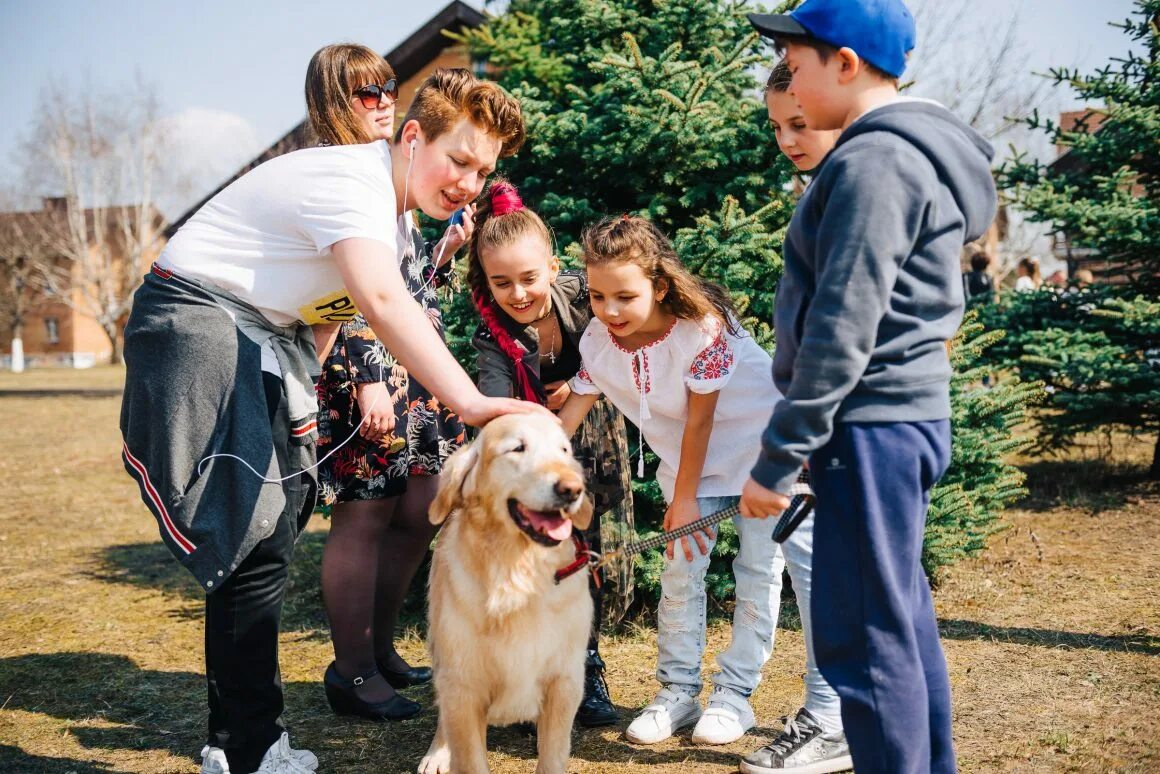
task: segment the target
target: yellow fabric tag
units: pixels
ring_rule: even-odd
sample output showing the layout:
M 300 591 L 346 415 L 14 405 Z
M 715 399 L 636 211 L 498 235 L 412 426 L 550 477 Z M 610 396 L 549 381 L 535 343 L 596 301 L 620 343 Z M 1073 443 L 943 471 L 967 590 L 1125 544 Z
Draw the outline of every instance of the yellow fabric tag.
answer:
M 330 323 L 343 323 L 348 321 L 358 314 L 357 308 L 345 289 L 344 289 L 315 300 L 305 305 L 298 310 L 302 320 L 311 325 Z

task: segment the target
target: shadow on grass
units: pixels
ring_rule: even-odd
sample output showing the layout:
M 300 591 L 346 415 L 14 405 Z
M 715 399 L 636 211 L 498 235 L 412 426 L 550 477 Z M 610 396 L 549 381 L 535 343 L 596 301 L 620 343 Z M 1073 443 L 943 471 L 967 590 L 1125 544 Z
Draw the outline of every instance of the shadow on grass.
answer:
M 98 569 L 90 576 L 102 582 L 122 584 L 158 590 L 179 603 L 169 613 L 179 619 L 200 620 L 204 615 L 204 594 L 189 572 L 177 562 L 160 542 L 118 545 L 105 548 Z M 329 639 L 329 629 L 321 594 L 321 559 L 326 540 L 325 532 L 305 532 L 296 544 L 287 587 L 281 627 L 283 632 L 300 632 L 309 638 Z M 408 627 L 418 628 L 420 636 L 425 636 L 426 619 L 425 596 L 429 558 L 424 562 L 411 585 L 400 618 L 399 632 Z
M 719 750 L 702 746 L 694 746 L 688 739 L 688 730 L 677 732 L 681 737 L 681 748 L 660 750 L 629 744 L 620 734 L 614 740 L 602 739 L 596 744 L 576 744 L 575 739 L 571 754 L 573 758 L 596 763 L 623 764 L 633 764 L 634 768 L 645 770 L 651 766 L 670 764 L 683 764 L 685 769 L 692 772 L 701 770 L 698 764 L 730 767 L 735 770 L 740 757 L 736 752 Z M 762 729 L 754 729 L 750 733 L 762 736 Z
M 117 771 L 106 766 L 67 758 L 58 758 L 45 756 L 29 755 L 18 747 L 0 744 L 0 771 L 9 772 L 20 772 L 20 774 L 60 774 L 65 771 L 74 774 L 104 774 Z
M 669 763 L 689 763 L 691 771 L 697 771 L 696 763 L 736 766 L 738 758 L 737 752 L 728 752 L 693 746 L 689 741 L 690 728 L 677 733 L 682 745 L 679 749 L 659 750 L 645 746 L 634 746 L 625 740 L 624 731 L 641 708 L 616 704 L 621 719 L 617 724 L 594 728 L 573 727 L 571 758 L 599 763 L 622 764 L 631 763 L 641 767 Z M 425 752 L 434 733 L 437 715 L 426 692 L 409 696 L 425 705 L 426 710 L 414 720 L 403 724 L 387 724 L 381 727 L 389 733 L 410 727 L 410 733 L 395 741 L 365 740 L 370 746 L 385 751 L 379 761 L 382 771 L 410 771 Z M 488 751 L 515 759 L 534 761 L 537 757 L 537 737 L 533 723 L 518 723 L 506 726 L 488 728 L 486 742 Z M 322 720 L 323 727 L 314 729 L 313 733 L 323 732 L 332 743 L 347 736 L 340 724 L 345 722 L 332 717 L 331 721 Z M 780 732 L 780 728 L 757 726 L 748 733 L 759 739 L 768 739 Z M 351 731 L 365 733 L 366 725 L 355 723 Z M 325 750 L 328 745 L 324 740 L 316 747 Z M 335 751 L 337 757 L 342 761 L 342 753 Z M 347 738 L 341 744 L 345 745 L 353 740 Z
M 123 393 L 123 388 L 59 388 L 31 389 L 6 389 L 0 388 L 0 398 L 10 397 L 31 398 L 98 398 L 121 397 Z
M 98 569 L 91 574 L 96 580 L 158 590 L 180 603 L 169 613 L 177 618 L 194 620 L 204 618 L 204 594 L 189 572 L 177 562 L 161 542 L 117 545 L 105 548 Z M 295 548 L 283 611 L 282 632 L 294 631 L 328 637 L 328 628 L 320 592 L 320 563 L 325 540 L 325 533 L 308 532 L 301 537 Z
M 188 672 L 163 672 L 143 670 L 126 656 L 94 653 L 59 652 L 18 656 L 0 660 L 0 694 L 7 698 L 5 709 L 37 713 L 76 723 L 99 721 L 101 726 L 72 725 L 66 731 L 86 748 L 143 750 L 158 749 L 180 756 L 191 756 L 204 738 L 204 677 Z M 3 771 L 37 770 L 21 766 Z M 70 770 L 70 766 L 45 770 L 60 772 Z M 77 771 L 106 771 L 102 767 Z
M 203 674 L 143 670 L 130 658 L 120 655 L 74 652 L 61 652 L 0 658 L 0 692 L 6 710 L 45 715 L 65 722 L 65 728 L 53 727 L 41 735 L 46 746 L 56 743 L 63 732 L 87 749 L 115 754 L 121 751 L 162 751 L 191 762 L 189 769 L 193 771 L 195 758 L 205 741 L 207 709 L 205 680 Z M 339 761 L 338 769 L 328 765 L 326 770 L 343 771 L 366 759 L 382 763 L 374 770 L 409 771 L 416 765 L 434 733 L 435 719 L 430 689 L 407 692 L 427 708 L 416 720 L 395 724 L 376 724 L 336 717 L 328 708 L 320 679 L 285 683 L 286 710 L 284 717 L 298 747 L 305 745 L 327 759 Z M 96 763 L 31 755 L 16 747 L 0 745 L 0 772 L 76 772 L 80 774 L 121 770 Z
M 1144 634 L 1138 636 L 1126 635 L 1105 635 L 1024 627 L 995 626 L 974 621 L 955 619 L 939 619 L 939 628 L 941 636 L 946 639 L 963 640 L 985 640 L 1035 646 L 1081 650 L 1100 650 L 1112 652 L 1127 652 L 1153 656 L 1160 655 L 1160 638 Z
M 1103 511 L 1121 508 L 1136 498 L 1160 496 L 1160 483 L 1149 479 L 1147 465 L 1108 462 L 1103 460 L 1054 460 L 1048 459 L 1020 465 L 1027 476 L 1026 484 L 1029 494 L 1016 507 L 1038 512 L 1046 512 L 1061 506 L 1089 511 L 1094 515 Z
M 143 670 L 126 656 L 72 652 L 57 652 L 0 659 L 0 694 L 7 698 L 6 710 L 47 715 L 67 723 L 65 732 L 86 749 L 114 754 L 125 751 L 162 751 L 193 763 L 205 737 L 205 682 L 200 674 Z M 422 714 L 404 723 L 379 724 L 334 716 L 328 706 L 319 680 L 286 683 L 286 720 L 296 744 L 314 750 L 332 771 L 413 771 L 435 732 L 436 717 L 430 685 L 406 692 L 425 706 Z M 623 740 L 623 732 L 639 708 L 618 706 L 622 721 L 615 726 L 574 730 L 572 756 L 586 761 L 643 765 L 673 763 L 729 765 L 736 764 L 737 753 L 700 748 L 683 743 L 679 749 L 657 750 L 633 746 Z M 0 771 L 91 774 L 120 770 L 114 767 L 75 759 L 31 755 L 14 746 L 0 745 Z M 537 757 L 535 735 L 522 726 L 488 729 L 488 749 L 516 759 L 531 760 Z M 54 726 L 43 735 L 55 744 L 63 730 Z M 774 730 L 762 727 L 751 732 L 758 737 L 773 736 Z

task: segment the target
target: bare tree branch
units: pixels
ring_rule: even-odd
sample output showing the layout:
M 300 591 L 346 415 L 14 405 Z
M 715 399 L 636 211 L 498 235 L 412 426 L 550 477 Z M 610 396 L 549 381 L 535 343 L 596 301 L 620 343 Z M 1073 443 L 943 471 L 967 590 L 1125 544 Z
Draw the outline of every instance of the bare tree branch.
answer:
M 994 143 L 1008 145 L 1041 158 L 1052 150 L 1037 134 L 1030 132 L 1024 121 L 1036 111 L 1051 112 L 1050 104 L 1056 97 L 1050 80 L 1031 72 L 1029 51 L 1021 38 L 1023 26 L 1015 3 L 1006 14 L 979 14 L 973 0 L 914 0 L 912 7 L 918 32 L 918 46 L 911 56 L 906 78 L 911 79 L 910 94 L 935 99 Z M 1006 229 L 994 257 L 993 272 L 1000 281 L 1023 257 L 1048 254 L 1048 242 L 1043 225 L 1029 222 L 1018 211 L 1008 207 Z
M 13 370 L 23 370 L 22 344 L 25 319 L 43 296 L 47 286 L 47 276 L 55 270 L 54 264 L 55 252 L 44 236 L 44 231 L 36 221 L 40 213 L 17 211 L 11 197 L 1 196 L 0 201 L 0 329 L 10 338 Z
M 65 270 L 44 273 L 48 293 L 75 310 L 96 320 L 109 338 L 115 362 L 120 360 L 119 330 L 128 314 L 146 257 L 159 250 L 164 225 L 153 199 L 157 175 L 161 171 L 163 141 L 158 128 L 158 101 L 152 88 L 140 82 L 118 95 L 96 95 L 92 88 L 81 92 L 57 82 L 43 90 L 38 119 L 24 145 L 27 179 L 59 195 L 63 206 L 54 217 L 38 218 L 43 238 L 61 259 Z
M 913 15 L 919 35 L 920 51 L 924 53 L 945 50 L 961 29 L 971 7 L 969 0 L 945 0 L 941 2 L 919 2 L 913 5 Z M 927 71 L 932 69 L 931 58 L 912 56 L 909 65 L 908 77 L 917 81 L 923 80 L 926 76 Z
M 918 31 L 918 47 L 911 57 L 912 65 L 906 76 L 913 81 L 912 93 L 937 100 L 989 139 L 1017 140 L 1015 129 L 1037 108 L 1043 108 L 1052 91 L 1050 81 L 1032 74 L 1020 35 L 1021 25 L 1017 9 L 1004 18 L 974 14 L 972 0 L 916 0 L 914 14 Z

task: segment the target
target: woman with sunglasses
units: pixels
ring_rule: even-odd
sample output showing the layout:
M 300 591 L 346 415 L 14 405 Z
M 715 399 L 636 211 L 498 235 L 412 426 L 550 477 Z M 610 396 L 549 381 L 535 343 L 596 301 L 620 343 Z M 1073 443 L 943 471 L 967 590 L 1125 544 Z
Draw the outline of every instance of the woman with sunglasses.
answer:
M 412 668 L 396 651 L 393 640 L 404 597 L 436 531 L 427 516 L 444 460 L 465 441 L 464 423 L 407 373 L 359 315 L 343 324 L 325 360 L 319 382 L 319 457 L 352 438 L 319 467 L 320 500 L 331 508 L 331 526 L 322 560 L 322 588 L 335 654 L 335 663 L 327 670 L 326 689 L 333 711 L 378 720 L 401 720 L 420 712 L 420 705 L 396 693 L 396 689 L 430 681 L 431 668 Z M 341 44 L 322 47 L 310 61 L 305 88 L 310 126 L 322 145 L 346 145 L 392 139 L 398 89 L 394 71 L 382 57 L 364 46 Z M 452 227 L 439 245 L 426 244 L 408 212 L 398 222 L 400 233 L 409 234 L 409 244 L 400 259 L 400 270 L 412 296 L 423 306 L 436 330 L 443 335 L 436 288 L 443 283 L 451 258 L 471 234 L 471 219 Z M 347 689 L 349 681 L 376 668 L 379 674 Z M 432 247 L 440 263 L 432 261 Z
M 524 141 L 524 126 L 518 102 L 494 84 L 478 80 L 468 71 L 440 71 L 424 81 L 395 140 L 303 149 L 266 161 L 213 196 L 170 240 L 138 290 L 125 331 L 126 380 L 121 419 L 124 463 L 158 524 L 162 540 L 206 592 L 205 651 L 209 712 L 208 739 L 202 754 L 203 774 L 300 774 L 318 767 L 315 755 L 291 748 L 282 720 L 283 694 L 278 664 L 280 617 L 294 544 L 315 505 L 318 351 L 311 325 L 349 320 L 358 310 L 399 363 L 467 424 L 482 425 L 500 414 L 546 410 L 527 402 L 484 397 L 447 349 L 423 307 L 413 299 L 398 267 L 413 240 L 398 220 L 416 206 L 437 220 L 446 220 L 477 196 L 499 157 L 512 155 Z M 348 702 L 353 688 L 371 682 L 379 670 L 373 660 L 357 673 L 327 677 Z M 383 717 L 392 713 L 391 702 L 366 702 Z

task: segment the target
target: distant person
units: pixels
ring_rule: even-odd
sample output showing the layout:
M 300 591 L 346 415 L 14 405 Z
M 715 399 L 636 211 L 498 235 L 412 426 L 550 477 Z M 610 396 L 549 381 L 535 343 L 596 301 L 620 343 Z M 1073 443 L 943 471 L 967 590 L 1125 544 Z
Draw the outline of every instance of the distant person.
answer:
M 1078 289 L 1084 289 L 1094 284 L 1094 275 L 1089 269 L 1079 269 L 1074 273 L 1072 280 L 1072 285 Z
M 987 270 L 992 262 L 992 256 L 986 251 L 979 251 L 970 258 L 971 270 L 963 274 L 964 299 L 968 304 L 977 299 L 984 302 L 994 297 L 994 284 L 993 279 Z
M 1067 284 L 1067 277 L 1065 272 L 1061 269 L 1055 271 L 1047 278 L 1046 283 L 1048 285 L 1059 288 L 1064 288 Z
M 1089 312 L 1097 306 L 1092 296 L 1094 277 L 1093 273 L 1087 269 L 1079 269 L 1073 275 L 1063 295 L 1079 302 L 1078 309 Z
M 1038 259 L 1033 257 L 1027 257 L 1020 260 L 1017 265 L 1017 278 L 1014 289 L 1018 292 L 1032 292 L 1038 290 L 1042 284 L 1042 280 L 1040 272 L 1040 267 Z

